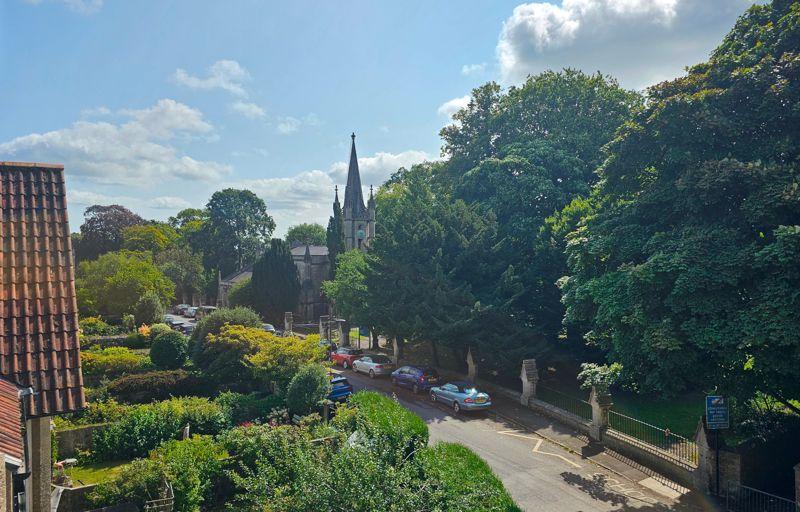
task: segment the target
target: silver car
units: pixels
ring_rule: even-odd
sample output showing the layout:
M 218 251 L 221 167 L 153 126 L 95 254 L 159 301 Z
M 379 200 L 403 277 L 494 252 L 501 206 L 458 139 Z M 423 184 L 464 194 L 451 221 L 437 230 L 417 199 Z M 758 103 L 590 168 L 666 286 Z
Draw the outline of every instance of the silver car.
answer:
M 474 384 L 464 381 L 458 381 L 454 382 L 449 382 L 441 386 L 430 388 L 430 399 L 435 402 L 441 402 L 451 406 L 456 414 L 462 411 L 482 410 L 490 408 L 492 404 L 490 396 L 486 393 L 479 391 Z
M 395 366 L 391 359 L 384 355 L 379 355 L 368 354 L 352 362 L 352 370 L 357 373 L 361 372 L 368 373 L 371 378 L 373 378 L 377 375 L 389 375 L 394 371 Z

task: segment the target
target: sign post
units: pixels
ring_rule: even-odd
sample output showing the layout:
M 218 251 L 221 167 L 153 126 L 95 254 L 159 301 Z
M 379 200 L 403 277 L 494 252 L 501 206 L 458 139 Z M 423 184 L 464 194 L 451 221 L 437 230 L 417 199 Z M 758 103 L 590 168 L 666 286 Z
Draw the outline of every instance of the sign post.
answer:
M 722 396 L 707 396 L 705 405 L 706 415 L 706 425 L 708 429 L 715 431 L 715 489 L 718 497 L 720 494 L 720 444 L 719 433 L 720 429 L 729 429 L 729 412 L 727 400 Z

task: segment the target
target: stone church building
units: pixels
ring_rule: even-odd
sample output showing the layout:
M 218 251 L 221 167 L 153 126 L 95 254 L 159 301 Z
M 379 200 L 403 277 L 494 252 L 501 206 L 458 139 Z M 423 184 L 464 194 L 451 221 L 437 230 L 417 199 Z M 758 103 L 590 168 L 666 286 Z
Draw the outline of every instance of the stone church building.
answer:
M 291 247 L 292 257 L 298 272 L 301 288 L 300 297 L 293 316 L 295 323 L 316 323 L 321 316 L 329 314 L 329 305 L 322 292 L 321 283 L 330 278 L 330 265 L 327 246 L 301 245 Z M 375 235 L 375 201 L 371 188 L 369 198 L 365 206 L 355 145 L 355 134 L 352 134 L 350 155 L 344 205 L 340 205 L 337 188 L 335 192 L 334 207 L 342 210 L 344 223 L 345 243 L 347 249 L 359 249 L 367 251 Z M 232 274 L 219 279 L 217 306 L 222 307 L 230 307 L 229 294 L 232 286 L 252 278 L 252 264 Z

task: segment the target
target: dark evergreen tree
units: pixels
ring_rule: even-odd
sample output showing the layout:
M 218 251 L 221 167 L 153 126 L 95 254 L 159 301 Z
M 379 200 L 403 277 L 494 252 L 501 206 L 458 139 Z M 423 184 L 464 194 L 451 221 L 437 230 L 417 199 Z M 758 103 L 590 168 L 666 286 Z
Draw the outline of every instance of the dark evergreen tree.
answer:
M 330 217 L 326 232 L 326 243 L 329 252 L 328 255 L 330 262 L 330 269 L 331 279 L 335 278 L 336 265 L 337 261 L 337 256 L 345 251 L 344 226 L 343 215 L 338 196 L 338 190 L 337 190 L 333 207 L 333 215 Z
M 298 272 L 292 257 L 291 250 L 288 243 L 280 239 L 272 239 L 268 248 L 253 266 L 253 274 L 251 280 L 251 291 L 255 307 L 265 320 L 273 324 L 282 325 L 285 311 L 294 311 L 298 303 L 300 290 L 300 284 Z

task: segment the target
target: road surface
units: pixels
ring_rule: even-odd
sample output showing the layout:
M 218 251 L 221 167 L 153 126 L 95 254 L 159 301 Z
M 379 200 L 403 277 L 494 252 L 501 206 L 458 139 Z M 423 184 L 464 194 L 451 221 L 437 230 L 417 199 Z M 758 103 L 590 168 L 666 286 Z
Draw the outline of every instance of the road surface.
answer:
M 486 461 L 502 481 L 516 502 L 523 510 L 543 512 L 577 512 L 642 511 L 651 512 L 686 511 L 695 509 L 654 492 L 602 468 L 530 432 L 508 423 L 490 413 L 463 413 L 457 416 L 448 408 L 430 402 L 427 394 L 416 395 L 403 388 L 393 388 L 386 377 L 374 379 L 348 371 L 343 371 L 355 389 L 371 389 L 396 394 L 401 404 L 421 417 L 428 424 L 431 441 L 447 441 L 460 443 L 472 449 Z

